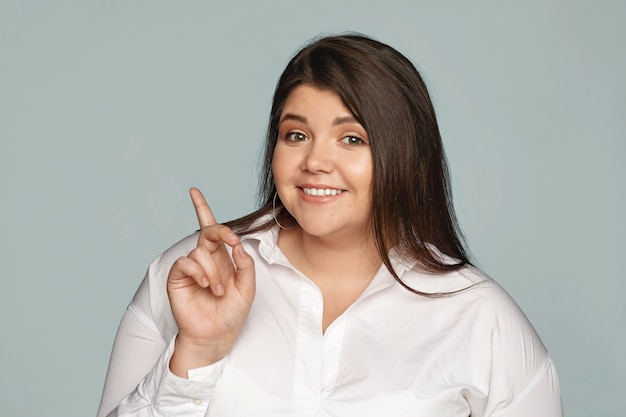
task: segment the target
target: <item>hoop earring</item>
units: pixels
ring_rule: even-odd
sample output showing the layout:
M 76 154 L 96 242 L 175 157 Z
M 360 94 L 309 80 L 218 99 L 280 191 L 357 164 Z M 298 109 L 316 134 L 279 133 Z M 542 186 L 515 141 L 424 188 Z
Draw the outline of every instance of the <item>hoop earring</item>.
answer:
M 272 204 L 273 211 L 272 209 L 273 218 L 278 227 L 284 230 L 288 230 L 293 229 L 293 227 L 289 228 L 287 228 L 281 225 L 276 216 L 276 203 L 277 193 L 276 191 L 273 200 L 273 206 Z

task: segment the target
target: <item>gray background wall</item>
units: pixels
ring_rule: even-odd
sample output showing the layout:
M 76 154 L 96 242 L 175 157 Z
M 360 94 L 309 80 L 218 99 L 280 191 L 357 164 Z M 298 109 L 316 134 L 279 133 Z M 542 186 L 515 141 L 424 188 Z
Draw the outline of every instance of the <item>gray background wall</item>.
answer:
M 301 44 L 317 34 L 352 30 L 364 32 L 396 47 L 414 61 L 427 80 L 437 109 L 450 161 L 458 214 L 479 264 L 514 296 L 536 327 L 556 362 L 567 416 L 622 416 L 626 383 L 626 285 L 624 281 L 626 145 L 626 3 L 617 1 L 436 2 L 416 1 L 239 1 L 227 5 L 206 1 L 62 1 L 0 0 L 0 345 L 0 411 L 5 416 L 88 416 L 96 413 L 109 354 L 118 321 L 151 259 L 195 228 L 195 217 L 186 193 L 189 186 L 201 186 L 221 221 L 243 214 L 253 209 L 258 156 L 274 84 L 285 63 Z

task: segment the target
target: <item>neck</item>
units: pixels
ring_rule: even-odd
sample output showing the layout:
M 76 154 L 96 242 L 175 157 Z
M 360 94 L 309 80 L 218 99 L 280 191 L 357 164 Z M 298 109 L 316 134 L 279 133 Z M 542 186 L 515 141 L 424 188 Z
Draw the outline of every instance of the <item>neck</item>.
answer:
M 371 233 L 365 233 L 361 236 L 344 236 L 320 237 L 307 234 L 300 227 L 289 230 L 281 230 L 277 244 L 292 264 L 320 287 L 331 285 L 335 286 L 345 284 L 363 283 L 367 286 L 380 266 L 382 262 L 376 248 Z
M 290 230 L 281 230 L 278 240 L 278 245 L 290 262 L 307 277 L 317 285 L 323 297 L 323 310 L 321 320 L 321 328 L 323 333 L 334 320 L 346 311 L 358 298 L 370 283 L 382 263 L 374 244 L 374 240 L 363 235 L 352 235 L 347 239 L 342 239 L 338 235 L 331 238 L 322 238 L 305 233 L 300 227 Z

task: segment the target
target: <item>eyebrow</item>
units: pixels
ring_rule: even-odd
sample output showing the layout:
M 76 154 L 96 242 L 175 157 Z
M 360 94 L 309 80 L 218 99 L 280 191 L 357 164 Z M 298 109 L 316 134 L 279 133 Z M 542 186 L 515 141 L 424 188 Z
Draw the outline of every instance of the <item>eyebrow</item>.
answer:
M 341 124 L 360 123 L 352 116 L 346 116 L 342 117 L 339 117 L 333 120 L 332 126 L 333 125 L 334 126 L 343 125 Z
M 279 124 L 287 120 L 293 120 L 301 123 L 308 124 L 307 118 L 301 115 L 296 114 L 292 113 L 287 113 L 280 119 Z M 359 123 L 355 117 L 351 116 L 344 116 L 342 117 L 338 117 L 333 120 L 332 125 L 335 126 L 352 123 Z
M 308 124 L 306 117 L 292 113 L 286 113 L 285 115 L 280 118 L 279 124 L 287 120 L 292 120 L 306 124 Z

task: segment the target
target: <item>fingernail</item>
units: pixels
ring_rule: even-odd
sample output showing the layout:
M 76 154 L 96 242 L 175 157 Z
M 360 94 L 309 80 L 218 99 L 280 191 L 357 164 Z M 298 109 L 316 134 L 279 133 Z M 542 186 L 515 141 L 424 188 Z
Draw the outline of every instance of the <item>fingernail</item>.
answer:
M 209 286 L 209 282 L 208 279 L 204 278 L 202 281 L 202 286 L 206 288 L 207 287 Z
M 223 288 L 222 284 L 218 284 L 215 289 L 215 295 L 221 296 L 224 295 L 224 286 Z

